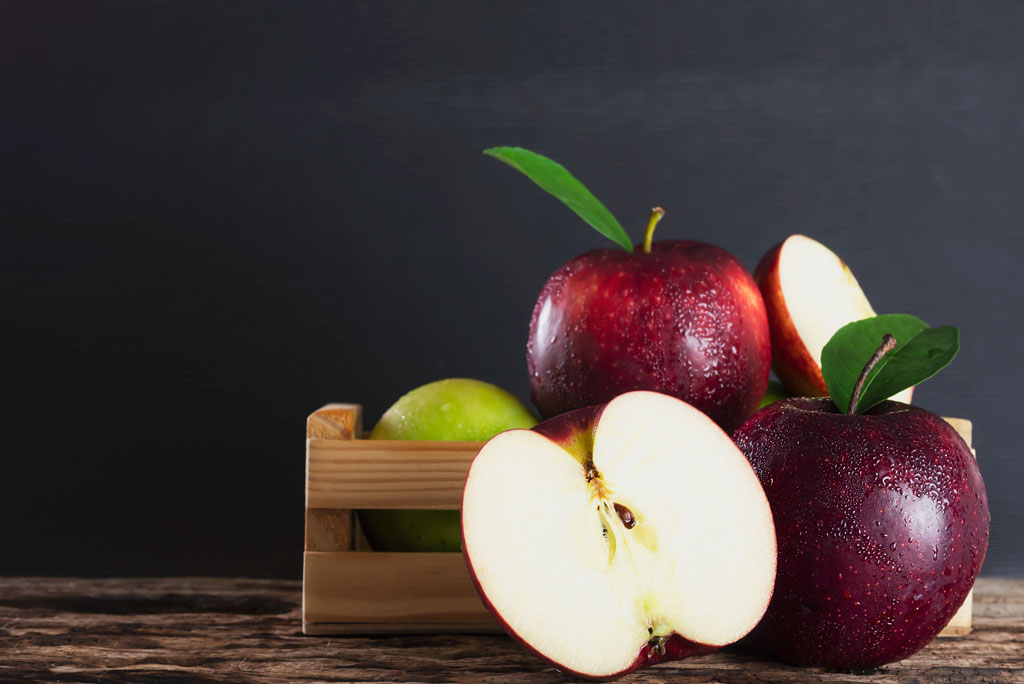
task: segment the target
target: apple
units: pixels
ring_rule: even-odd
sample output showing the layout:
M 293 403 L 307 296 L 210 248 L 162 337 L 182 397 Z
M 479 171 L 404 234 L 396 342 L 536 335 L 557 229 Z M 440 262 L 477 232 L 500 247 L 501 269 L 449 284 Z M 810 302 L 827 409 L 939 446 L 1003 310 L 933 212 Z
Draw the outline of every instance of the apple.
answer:
M 759 262 L 754 275 L 763 296 L 770 327 L 772 363 L 774 370 L 790 393 L 801 396 L 827 396 L 828 392 L 821 371 L 821 351 L 833 335 L 847 323 L 876 316 L 850 268 L 822 243 L 797 233 L 774 247 Z M 896 394 L 892 399 L 910 403 L 913 387 Z
M 588 679 L 617 677 L 640 667 L 708 652 L 739 639 L 755 626 L 769 602 L 775 574 L 776 544 L 770 509 L 756 476 L 727 434 L 696 408 L 667 395 L 639 390 L 621 395 L 606 404 L 566 413 L 528 430 L 506 431 L 486 443 L 473 462 L 466 481 L 462 506 L 463 550 L 470 574 L 483 601 L 509 634 L 559 669 Z
M 370 439 L 448 441 L 484 441 L 507 429 L 532 427 L 538 420 L 515 396 L 492 384 L 473 379 L 456 378 L 437 381 L 421 386 L 404 395 L 386 411 L 371 433 Z M 359 510 L 358 516 L 361 527 L 372 548 L 378 551 L 458 551 L 460 542 L 459 511 L 411 510 Z
M 653 210 L 646 241 L 631 252 L 612 248 L 590 251 L 567 262 L 546 281 L 534 308 L 529 329 L 527 357 L 532 399 L 543 418 L 607 401 L 631 390 L 651 390 L 675 396 L 700 409 L 726 430 L 732 430 L 758 408 L 769 380 L 771 353 L 767 314 L 760 293 L 749 271 L 725 249 L 695 241 L 650 242 L 654 226 L 663 211 Z
M 921 408 L 886 400 L 861 415 L 842 414 L 829 398 L 793 398 L 779 401 L 756 413 L 732 435 L 751 463 L 770 501 L 778 537 L 778 574 L 772 603 L 750 640 L 793 664 L 849 668 L 875 667 L 912 655 L 938 634 L 962 604 L 977 576 L 987 549 L 990 518 L 984 484 L 969 447 L 945 420 Z

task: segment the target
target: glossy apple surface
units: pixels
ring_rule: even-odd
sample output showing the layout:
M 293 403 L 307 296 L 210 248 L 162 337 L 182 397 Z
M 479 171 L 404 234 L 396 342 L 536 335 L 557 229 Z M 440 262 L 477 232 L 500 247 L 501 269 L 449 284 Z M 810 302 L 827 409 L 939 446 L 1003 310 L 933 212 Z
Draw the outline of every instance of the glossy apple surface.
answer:
M 386 411 L 371 433 L 370 439 L 445 441 L 485 441 L 507 429 L 532 427 L 538 420 L 515 396 L 492 384 L 468 378 L 454 378 L 433 382 L 415 389 L 403 396 Z M 360 510 L 358 514 L 360 524 L 373 549 L 379 551 L 458 551 L 460 547 L 459 511 Z
M 650 252 L 601 249 L 576 257 L 555 272 L 545 284 L 535 306 L 530 325 L 527 352 L 532 398 L 544 418 L 606 401 L 631 390 L 651 390 L 675 396 L 698 408 L 727 430 L 734 428 L 756 409 L 767 387 L 771 358 L 767 317 L 761 296 L 751 274 L 728 252 L 712 245 L 689 241 L 666 241 L 654 243 Z
M 750 640 L 793 664 L 851 668 L 875 667 L 912 655 L 937 635 L 964 601 L 977 576 L 986 553 L 990 520 L 984 484 L 972 453 L 954 429 L 940 417 L 913 406 L 887 400 L 862 415 L 849 416 L 838 412 L 830 399 L 789 398 L 771 405 L 752 417 L 732 435 L 762 482 L 773 512 L 778 538 L 778 575 L 772 603 Z
M 773 369 L 791 394 L 799 396 L 828 396 L 828 390 L 821 372 L 821 356 L 823 347 L 839 329 L 849 323 L 876 315 L 849 267 L 834 253 L 821 243 L 803 235 L 793 235 L 771 249 L 758 264 L 754 276 L 763 296 L 770 327 Z M 910 403 L 913 388 L 909 388 L 891 398 Z
M 775 571 L 776 545 L 769 507 L 752 468 L 728 436 L 705 415 L 676 398 L 650 392 L 633 392 L 619 396 L 607 404 L 563 414 L 529 430 L 509 430 L 489 441 L 475 458 L 467 478 L 462 507 L 463 549 L 471 575 L 485 604 L 513 637 L 561 670 L 588 678 L 607 679 L 658 662 L 709 652 L 746 634 L 763 614 L 771 594 Z

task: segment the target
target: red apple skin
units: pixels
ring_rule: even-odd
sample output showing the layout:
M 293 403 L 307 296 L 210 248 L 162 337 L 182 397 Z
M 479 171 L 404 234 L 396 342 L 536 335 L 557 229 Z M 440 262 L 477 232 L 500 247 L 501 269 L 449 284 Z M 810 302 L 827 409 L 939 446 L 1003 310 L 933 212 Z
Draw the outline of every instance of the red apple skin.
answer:
M 605 403 L 618 395 L 633 390 L 655 390 L 685 400 L 709 416 L 729 432 L 755 411 L 767 386 L 771 360 L 771 350 L 767 314 L 759 291 L 750 273 L 735 257 L 719 247 L 694 241 L 665 241 L 654 243 L 650 253 L 644 253 L 639 245 L 632 254 L 619 249 L 598 249 L 576 257 L 555 272 L 545 284 L 532 313 L 527 348 L 527 360 L 533 400 L 544 419 L 586 406 Z
M 887 401 L 856 417 L 839 413 L 830 399 L 790 398 L 770 405 L 753 416 L 734 433 L 734 440 L 751 463 L 766 492 L 774 516 L 778 543 L 778 569 L 774 595 L 764 617 L 747 640 L 794 664 L 840 668 L 872 668 L 907 657 L 920 649 L 939 633 L 967 597 L 987 551 L 990 517 L 984 484 L 970 448 L 944 419 L 914 406 Z
M 582 463 L 586 463 L 592 459 L 595 430 L 598 422 L 606 404 L 599 404 L 564 413 L 544 421 L 531 428 L 564 449 Z
M 490 602 L 479 583 L 463 536 L 461 546 L 472 582 L 483 604 L 505 631 L 514 639 L 539 658 L 562 672 L 591 681 L 612 681 L 639 669 L 662 663 L 714 652 L 722 647 L 693 642 L 676 634 L 672 634 L 665 642 L 661 651 L 651 643 L 645 644 L 632 664 L 623 671 L 600 677 L 574 671 L 550 659 L 535 649 L 512 629 Z M 562 414 L 539 424 L 531 429 L 547 437 L 583 462 L 592 456 L 593 436 L 605 404 L 580 409 Z
M 796 330 L 782 294 L 778 267 L 780 254 L 783 243 L 779 243 L 766 253 L 755 269 L 754 278 L 760 289 L 767 312 L 770 331 L 772 365 L 779 378 L 790 392 L 799 396 L 828 396 L 828 391 L 819 365 L 807 349 Z

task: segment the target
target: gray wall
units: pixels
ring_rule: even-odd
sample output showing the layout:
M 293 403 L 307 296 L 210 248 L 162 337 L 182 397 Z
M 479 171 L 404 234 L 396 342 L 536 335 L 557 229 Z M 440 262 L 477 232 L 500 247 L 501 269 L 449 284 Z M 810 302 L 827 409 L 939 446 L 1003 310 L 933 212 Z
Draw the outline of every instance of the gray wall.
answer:
M 768 247 L 795 231 L 821 239 L 850 264 L 879 312 L 913 312 L 932 323 L 960 325 L 964 350 L 949 369 L 920 388 L 916 402 L 938 413 L 972 418 L 994 519 L 986 574 L 1024 575 L 1024 522 L 1016 399 L 1024 382 L 1020 361 L 1024 193 L 1024 6 L 1018 3 L 643 3 L 356 3 L 7 2 L 0 9 L 0 150 L 0 264 L 7 395 L 3 520 L 8 521 L 0 573 L 297 575 L 301 561 L 303 416 L 326 401 L 362 401 L 373 420 L 403 391 L 446 375 L 480 377 L 527 397 L 524 351 L 527 319 L 544 278 L 570 256 L 606 243 L 567 210 L 479 150 L 495 144 L 523 145 L 553 156 L 575 171 L 639 239 L 647 209 L 657 203 L 669 210 L 658 236 L 714 241 L 752 267 Z

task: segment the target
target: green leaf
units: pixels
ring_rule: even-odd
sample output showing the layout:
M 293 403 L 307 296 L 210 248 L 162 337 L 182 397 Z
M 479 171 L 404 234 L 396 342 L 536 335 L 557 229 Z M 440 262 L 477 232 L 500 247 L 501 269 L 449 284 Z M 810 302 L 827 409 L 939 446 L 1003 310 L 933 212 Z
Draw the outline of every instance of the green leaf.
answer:
M 835 333 L 822 351 L 822 373 L 831 397 L 840 411 L 846 412 L 857 381 L 864 368 L 880 345 L 885 334 L 894 335 L 897 346 L 881 358 L 868 374 L 855 409 L 855 413 L 862 413 L 883 400 L 907 388 L 921 383 L 934 375 L 950 363 L 959 350 L 959 331 L 953 326 L 931 328 L 921 319 L 905 314 L 886 314 L 848 324 Z
M 596 230 L 618 244 L 627 252 L 633 252 L 633 246 L 627 234 L 619 222 L 597 198 L 563 166 L 548 158 L 523 148 L 513 147 L 497 147 L 484 150 L 484 153 L 502 161 L 523 173 L 544 190 L 559 199 Z

